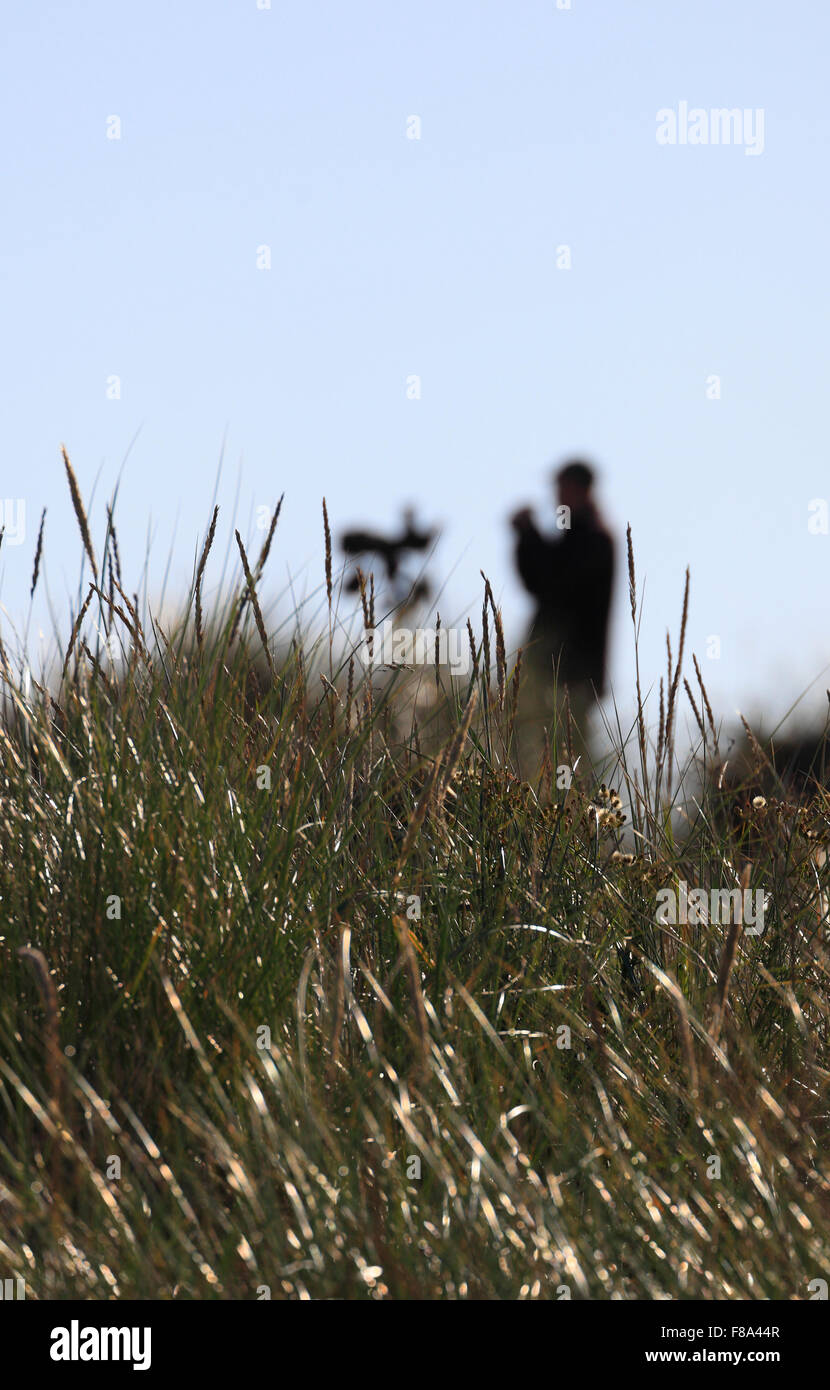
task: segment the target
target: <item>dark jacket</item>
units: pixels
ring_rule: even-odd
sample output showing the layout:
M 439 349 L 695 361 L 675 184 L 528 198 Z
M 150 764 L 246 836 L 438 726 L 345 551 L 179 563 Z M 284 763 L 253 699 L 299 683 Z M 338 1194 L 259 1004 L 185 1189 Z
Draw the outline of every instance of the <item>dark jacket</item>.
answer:
M 614 566 L 614 544 L 593 505 L 571 513 L 571 526 L 553 541 L 542 535 L 531 521 L 522 530 L 517 541 L 516 562 L 522 581 L 539 605 L 528 638 L 533 645 L 529 655 L 535 666 L 552 677 L 555 669 L 560 683 L 575 686 L 581 684 L 593 685 L 598 695 L 604 693 L 607 635 Z

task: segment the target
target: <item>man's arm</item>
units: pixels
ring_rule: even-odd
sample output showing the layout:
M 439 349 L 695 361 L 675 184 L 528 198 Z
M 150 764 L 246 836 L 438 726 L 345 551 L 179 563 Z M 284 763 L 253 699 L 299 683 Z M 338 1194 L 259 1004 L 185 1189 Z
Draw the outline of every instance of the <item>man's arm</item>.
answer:
M 516 562 L 520 577 L 526 589 L 540 601 L 550 603 L 554 597 L 559 568 L 558 544 L 550 541 L 539 532 L 530 509 L 523 509 L 512 517 L 513 528 L 517 535 Z

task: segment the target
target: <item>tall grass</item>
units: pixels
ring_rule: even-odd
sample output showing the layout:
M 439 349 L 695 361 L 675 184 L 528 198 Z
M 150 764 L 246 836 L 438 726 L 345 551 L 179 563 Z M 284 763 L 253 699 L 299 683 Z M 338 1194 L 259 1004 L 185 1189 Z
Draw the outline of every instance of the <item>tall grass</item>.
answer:
M 325 583 L 331 621 L 318 658 L 300 632 L 280 652 L 268 635 L 258 592 L 274 528 L 257 560 L 237 538 L 244 574 L 227 601 L 205 611 L 216 513 L 179 623 L 167 633 L 123 585 L 111 512 L 100 570 L 69 630 L 63 674 L 54 687 L 18 675 L 2 649 L 6 717 L 0 733 L 0 1275 L 25 1277 L 31 1298 L 246 1298 L 809 1298 L 811 1281 L 830 1278 L 828 1115 L 827 795 L 817 788 L 797 806 L 777 783 L 766 799 L 718 790 L 716 729 L 706 695 L 685 690 L 698 716 L 700 745 L 682 769 L 673 762 L 681 663 L 669 657 L 668 698 L 653 747 L 642 700 L 633 730 L 620 732 L 606 787 L 581 762 L 569 787 L 557 787 L 550 765 L 567 761 L 567 731 L 555 740 L 538 782 L 518 780 L 509 758 L 516 708 L 500 622 L 493 605 L 498 667 L 491 690 L 487 604 L 470 681 L 439 686 L 436 730 L 414 727 L 406 681 L 373 683 L 359 665 L 334 651 L 330 560 Z M 766 930 L 759 936 L 712 924 L 661 926 L 654 920 L 657 890 L 678 884 L 763 887 L 772 895 Z M 90 528 L 67 460 L 84 549 L 95 565 Z M 92 619 L 124 653 L 116 662 L 87 632 Z M 682 836 L 665 792 L 687 817 Z M 621 825 L 624 800 L 636 831 Z

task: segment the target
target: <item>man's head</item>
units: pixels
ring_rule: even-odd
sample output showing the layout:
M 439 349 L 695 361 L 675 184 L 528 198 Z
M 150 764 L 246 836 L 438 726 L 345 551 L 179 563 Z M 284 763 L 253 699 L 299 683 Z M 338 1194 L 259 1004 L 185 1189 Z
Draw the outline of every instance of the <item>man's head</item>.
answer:
M 555 475 L 555 481 L 558 505 L 565 506 L 577 511 L 586 506 L 591 500 L 591 493 L 594 481 L 594 471 L 584 460 L 572 460 L 559 469 Z

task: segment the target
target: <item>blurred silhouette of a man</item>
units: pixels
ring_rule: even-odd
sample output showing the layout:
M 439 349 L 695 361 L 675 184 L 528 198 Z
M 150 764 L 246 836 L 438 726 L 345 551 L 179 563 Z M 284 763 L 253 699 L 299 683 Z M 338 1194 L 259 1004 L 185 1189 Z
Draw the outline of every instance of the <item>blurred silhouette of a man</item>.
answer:
M 536 699 L 532 701 L 531 720 L 549 725 L 555 709 L 554 686 L 561 696 L 567 687 L 569 705 L 577 723 L 583 725 L 594 701 L 605 689 L 607 636 L 614 569 L 614 544 L 593 500 L 594 471 L 585 461 L 573 459 L 555 474 L 558 536 L 551 539 L 540 532 L 530 507 L 516 512 L 510 521 L 516 535 L 516 563 L 524 586 L 535 598 L 538 606 L 528 637 L 529 685 L 536 684 Z

